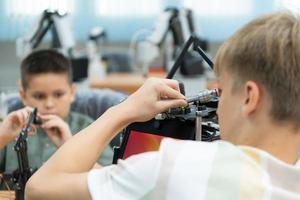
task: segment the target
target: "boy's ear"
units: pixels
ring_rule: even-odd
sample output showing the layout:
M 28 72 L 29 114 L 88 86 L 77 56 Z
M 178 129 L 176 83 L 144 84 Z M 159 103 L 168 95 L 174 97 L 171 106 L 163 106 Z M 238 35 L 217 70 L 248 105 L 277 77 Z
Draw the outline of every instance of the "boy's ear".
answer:
M 71 102 L 73 103 L 75 101 L 76 91 L 76 85 L 73 83 L 71 87 Z
M 248 116 L 257 110 L 262 97 L 262 92 L 259 86 L 256 82 L 252 81 L 247 81 L 244 86 L 244 98 L 243 107 L 242 111 L 245 116 Z
M 27 102 L 26 98 L 27 99 L 25 90 L 24 89 L 20 84 L 19 86 L 19 93 L 21 100 L 24 105 L 27 105 L 26 100 Z
M 22 80 L 18 79 L 16 85 L 17 83 L 17 85 L 19 88 L 22 87 L 21 81 Z

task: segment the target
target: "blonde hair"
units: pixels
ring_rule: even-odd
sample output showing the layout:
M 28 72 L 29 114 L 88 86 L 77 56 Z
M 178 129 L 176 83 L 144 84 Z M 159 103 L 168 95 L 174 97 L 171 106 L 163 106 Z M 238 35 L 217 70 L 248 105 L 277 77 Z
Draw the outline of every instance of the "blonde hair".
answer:
M 271 98 L 271 107 L 270 114 L 273 119 L 279 121 L 293 121 L 300 124 L 300 23 L 299 18 L 289 13 L 274 13 L 256 19 L 249 23 L 237 32 L 228 40 L 222 45 L 217 54 L 215 60 L 215 71 L 218 76 L 224 70 L 232 75 L 237 87 L 249 80 L 255 81 L 261 84 L 267 91 Z

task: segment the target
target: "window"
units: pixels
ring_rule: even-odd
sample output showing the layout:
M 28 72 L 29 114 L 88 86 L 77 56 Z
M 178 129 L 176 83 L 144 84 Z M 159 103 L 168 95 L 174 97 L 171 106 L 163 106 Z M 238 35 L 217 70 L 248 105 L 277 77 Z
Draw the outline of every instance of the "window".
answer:
M 298 0 L 277 0 L 275 4 L 277 6 L 275 7 L 279 9 L 283 9 L 290 10 L 292 12 L 299 13 L 300 11 L 300 1 Z
M 62 13 L 66 13 L 66 12 L 70 13 L 74 11 L 74 0 L 7 0 L 5 1 L 6 5 L 6 12 L 7 16 L 32 16 L 41 14 L 45 9 L 57 10 Z
M 253 4 L 252 0 L 225 0 L 227 1 L 221 0 L 208 0 L 210 1 L 204 0 L 183 0 L 183 6 L 192 9 L 195 13 L 196 15 L 201 16 L 236 16 L 247 15 L 251 13 L 253 9 Z
M 96 15 L 99 16 L 114 16 L 118 17 L 125 16 L 136 16 L 136 15 L 140 16 L 155 15 L 160 12 L 161 8 L 161 0 L 150 0 L 146 1 L 138 0 L 121 0 L 123 1 L 117 0 L 98 0 L 95 7 L 96 9 Z

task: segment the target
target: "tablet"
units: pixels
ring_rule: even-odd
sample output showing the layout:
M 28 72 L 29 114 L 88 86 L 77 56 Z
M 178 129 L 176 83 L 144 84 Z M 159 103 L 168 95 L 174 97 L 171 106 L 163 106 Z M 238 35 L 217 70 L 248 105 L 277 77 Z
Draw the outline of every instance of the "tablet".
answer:
M 116 163 L 117 159 L 125 159 L 133 155 L 145 152 L 153 151 L 157 151 L 159 149 L 160 143 L 163 138 L 171 138 L 187 140 L 195 140 L 195 120 L 187 120 L 183 121 L 178 119 L 158 120 L 153 119 L 147 122 L 135 123 L 131 124 L 124 130 L 122 143 L 120 148 L 117 152 L 115 151 L 114 159 L 114 163 Z

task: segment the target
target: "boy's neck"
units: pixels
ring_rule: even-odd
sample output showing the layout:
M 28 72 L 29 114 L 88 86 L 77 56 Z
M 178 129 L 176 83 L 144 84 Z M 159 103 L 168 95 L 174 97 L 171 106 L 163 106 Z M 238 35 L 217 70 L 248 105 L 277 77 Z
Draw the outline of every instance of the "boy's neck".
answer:
M 299 157 L 300 147 L 300 131 L 295 131 L 295 129 L 289 126 L 277 126 L 265 125 L 256 129 L 251 128 L 252 132 L 247 132 L 250 134 L 244 134 L 244 137 L 240 137 L 236 144 L 241 145 L 245 145 L 254 147 L 265 151 L 269 153 L 275 157 L 289 164 L 294 164 L 298 161 Z M 255 134 L 253 131 L 255 130 Z

